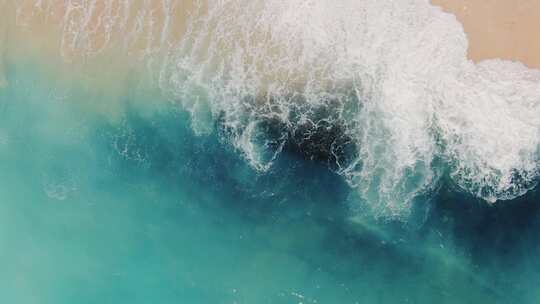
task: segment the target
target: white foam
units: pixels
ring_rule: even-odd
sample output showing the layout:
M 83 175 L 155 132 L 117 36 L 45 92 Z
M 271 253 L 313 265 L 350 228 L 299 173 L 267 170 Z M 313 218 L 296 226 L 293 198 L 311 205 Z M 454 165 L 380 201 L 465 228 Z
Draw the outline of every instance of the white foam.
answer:
M 137 36 L 158 33 L 159 37 L 149 37 L 148 49 L 150 53 L 157 52 L 151 47 L 166 48 L 158 78 L 160 87 L 192 113 L 194 130 L 200 134 L 212 132 L 213 120 L 220 119 L 227 130 L 232 143 L 257 170 L 268 170 L 276 156 L 257 132 L 259 122 L 270 119 L 277 120 L 292 129 L 307 121 L 317 125 L 313 113 L 321 107 L 331 107 L 346 132 L 358 146 L 357 159 L 347 164 L 339 164 L 339 172 L 358 190 L 360 197 L 381 215 L 402 216 L 408 212 L 415 198 L 436 188 L 445 168 L 455 184 L 467 191 L 490 202 L 515 198 L 534 186 L 539 173 L 540 111 L 540 71 L 528 69 L 520 63 L 495 60 L 474 64 L 466 57 L 468 42 L 461 25 L 453 15 L 445 13 L 425 0 L 336 0 L 328 1 L 290 0 L 208 0 L 208 12 L 195 12 L 183 38 L 177 42 L 167 40 L 171 21 L 162 22 L 162 29 L 145 31 L 140 29 L 153 23 L 146 18 L 151 10 L 143 5 L 138 14 L 126 9 L 123 17 L 141 20 L 127 33 L 124 48 L 128 49 Z M 70 47 L 84 46 L 84 17 L 92 14 L 90 6 L 75 22 L 67 10 L 65 25 L 70 37 Z M 129 22 L 117 21 L 116 28 L 124 30 Z M 162 6 L 171 14 L 175 5 Z
M 540 72 L 528 69 L 521 64 L 501 61 L 486 61 L 476 65 L 466 59 L 467 39 L 455 17 L 421 0 L 393 1 L 341 1 L 219 1 L 210 9 L 209 18 L 200 21 L 204 30 L 194 30 L 176 54 L 171 79 L 178 79 L 178 71 L 190 80 L 183 83 L 193 87 L 193 82 L 210 95 L 207 101 L 214 113 L 224 113 L 226 126 L 233 130 L 232 141 L 257 168 L 267 168 L 266 164 L 258 162 L 252 140 L 254 120 L 273 115 L 294 127 L 294 122 L 288 121 L 288 113 L 297 106 L 291 99 L 283 96 L 300 95 L 309 103 L 305 114 L 334 97 L 339 99 L 338 91 L 345 84 L 355 88 L 356 98 L 361 107 L 354 117 L 346 118 L 348 130 L 358 145 L 358 160 L 340 171 L 380 215 L 401 215 L 407 213 L 415 197 L 436 187 L 442 172 L 434 163 L 437 159 L 446 162 L 453 180 L 458 186 L 490 202 L 515 198 L 533 186 L 538 173 L 538 156 L 540 121 Z M 173 83 L 180 101 L 188 99 L 185 86 Z M 246 97 L 259 97 L 255 104 L 246 103 Z M 270 95 L 274 96 L 272 103 L 264 100 Z

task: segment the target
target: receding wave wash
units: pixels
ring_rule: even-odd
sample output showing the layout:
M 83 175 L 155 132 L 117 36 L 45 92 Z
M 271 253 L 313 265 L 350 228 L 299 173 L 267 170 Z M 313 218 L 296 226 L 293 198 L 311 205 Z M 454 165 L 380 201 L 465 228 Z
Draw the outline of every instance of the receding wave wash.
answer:
M 169 0 L 0 0 L 0 303 L 33 304 L 149 304 L 351 304 L 442 303 L 455 304 L 535 304 L 540 298 L 540 186 L 540 72 L 520 63 L 495 59 L 475 63 L 467 58 L 468 40 L 457 18 L 424 0 Z
M 20 44 L 60 54 L 65 62 L 96 62 L 106 54 L 144 66 L 145 77 L 191 114 L 193 130 L 199 135 L 211 132 L 215 122 L 219 121 L 230 144 L 257 170 L 268 171 L 282 149 L 292 141 L 298 144 L 330 126 L 339 126 L 335 140 L 321 145 L 336 171 L 357 191 L 361 200 L 381 214 L 394 216 L 406 213 L 417 196 L 436 190 L 445 174 L 458 187 L 491 203 L 521 196 L 536 185 L 539 171 L 540 115 L 540 71 L 529 69 L 518 63 L 499 60 L 490 60 L 475 64 L 466 58 L 467 40 L 462 28 L 453 16 L 423 0 L 409 0 L 396 2 L 376 1 L 145 1 L 95 0 L 91 1 L 4 1 L 2 11 L 2 68 Z M 2 87 L 10 84 L 4 72 L 0 72 Z M 268 132 L 269 124 L 276 130 Z
M 292 143 L 308 154 L 321 154 L 358 194 L 358 199 L 381 215 L 405 216 L 417 197 L 438 189 L 442 179 L 490 203 L 513 199 L 535 187 L 539 173 L 540 113 L 540 71 L 527 68 L 519 63 L 500 60 L 489 60 L 476 64 L 466 58 L 467 40 L 462 28 L 453 15 L 445 13 L 425 0 L 383 1 L 149 1 L 29 1 L 2 1 L 2 70 L 6 61 L 17 56 L 22 44 L 35 51 L 59 54 L 62 62 L 73 65 L 83 62 L 90 66 L 139 65 L 142 69 L 141 76 L 190 113 L 193 130 L 196 134 L 209 134 L 218 122 L 227 140 L 255 170 L 267 171 L 284 148 Z M 2 87 L 10 85 L 4 71 L 0 72 Z

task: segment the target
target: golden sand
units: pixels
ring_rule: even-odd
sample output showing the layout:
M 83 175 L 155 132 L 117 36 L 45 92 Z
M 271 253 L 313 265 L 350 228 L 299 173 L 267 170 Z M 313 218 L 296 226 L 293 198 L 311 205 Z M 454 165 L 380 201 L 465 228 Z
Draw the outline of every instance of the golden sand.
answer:
M 195 12 L 195 1 L 176 0 L 168 1 L 144 1 L 104 0 L 81 2 L 74 6 L 63 0 L 47 0 L 43 1 L 27 0 L 16 1 L 8 0 L 0 0 L 0 86 L 6 85 L 2 75 L 4 58 L 9 51 L 9 45 L 16 41 L 16 50 L 10 53 L 19 54 L 24 51 L 37 51 L 41 54 L 53 55 L 59 51 L 64 59 L 83 57 L 109 50 L 116 44 L 121 44 L 123 50 L 128 50 L 128 54 L 121 56 L 138 58 L 159 55 L 175 45 L 185 33 L 189 16 Z M 518 60 L 531 67 L 540 68 L 540 8 L 540 0 L 432 0 L 433 4 L 441 6 L 447 11 L 455 14 L 462 23 L 469 39 L 469 57 L 475 61 L 493 58 Z
M 438 5 L 447 11 L 455 14 L 463 26 L 469 40 L 469 57 L 476 62 L 485 59 L 498 58 L 510 60 L 518 60 L 532 68 L 540 68 L 540 0 L 432 0 L 433 4 Z

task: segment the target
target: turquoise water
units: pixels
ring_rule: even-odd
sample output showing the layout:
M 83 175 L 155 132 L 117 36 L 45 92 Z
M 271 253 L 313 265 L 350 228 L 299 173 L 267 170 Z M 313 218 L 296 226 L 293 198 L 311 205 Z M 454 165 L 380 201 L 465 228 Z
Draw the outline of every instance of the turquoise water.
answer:
M 35 65 L 21 63 L 8 66 L 9 87 L 0 90 L 0 260 L 0 298 L 3 303 L 410 303 L 537 303 L 539 298 L 540 262 L 537 257 L 540 252 L 540 193 L 535 190 L 520 198 L 492 206 L 468 196 L 446 183 L 437 193 L 428 193 L 417 214 L 407 221 L 376 220 L 368 212 L 352 217 L 350 207 L 355 198 L 354 191 L 324 164 L 306 159 L 294 151 L 284 151 L 269 172 L 256 172 L 217 132 L 197 137 L 192 130 L 189 115 L 162 97 L 159 92 L 133 85 L 119 102 L 123 109 L 118 117 L 112 118 L 87 108 L 79 101 L 101 99 L 101 92 L 92 88 L 66 87 Z

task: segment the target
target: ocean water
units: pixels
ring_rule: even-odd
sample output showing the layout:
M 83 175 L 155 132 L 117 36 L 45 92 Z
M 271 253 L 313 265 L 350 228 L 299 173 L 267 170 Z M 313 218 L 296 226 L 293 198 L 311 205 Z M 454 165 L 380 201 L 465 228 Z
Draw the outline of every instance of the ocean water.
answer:
M 539 262 L 540 194 L 535 190 L 516 200 L 491 206 L 449 186 L 429 196 L 429 208 L 407 222 L 396 220 L 377 220 L 367 211 L 359 218 L 351 219 L 350 205 L 355 199 L 354 190 L 324 163 L 307 159 L 295 150 L 283 152 L 271 170 L 261 173 L 253 168 L 216 134 L 196 136 L 191 128 L 189 115 L 173 104 L 157 102 L 154 109 L 148 110 L 148 100 L 161 98 L 159 92 L 135 87 L 125 97 L 125 111 L 121 118 L 112 119 L 88 110 L 73 100 L 99 98 L 92 89 L 64 87 L 35 63 L 8 66 L 10 85 L 0 93 L 1 124 L 0 252 L 3 269 L 0 275 L 2 301 L 9 303 L 446 303 L 535 303 L 540 295 L 537 283 L 540 278 Z M 144 112 L 137 104 L 137 99 L 145 100 Z
M 44 49 L 26 53 L 9 29 L 0 42 L 0 303 L 256 303 L 338 303 L 538 303 L 540 296 L 540 191 L 538 187 L 540 162 L 540 73 L 517 63 L 493 60 L 476 64 L 466 59 L 467 39 L 455 18 L 421 0 L 312 2 L 306 1 L 209 1 L 207 11 L 188 20 L 183 39 L 170 34 L 175 15 L 151 18 L 156 11 L 151 0 L 134 7 L 115 1 L 70 3 L 61 20 L 60 60 Z M 54 21 L 55 1 L 0 2 L 13 5 L 13 28 L 32 27 L 32 16 L 47 16 Z M 108 17 L 97 23 L 112 31 L 110 46 L 105 43 L 96 51 L 96 28 L 89 30 L 96 15 Z M 169 1 L 163 1 L 163 12 L 176 10 Z M 113 42 L 117 34 L 128 33 L 122 43 Z M 141 50 L 141 37 L 153 37 Z M 106 3 L 103 15 L 96 13 L 100 4 Z M 108 54 L 107 46 L 122 54 Z M 128 8 L 120 14 L 115 5 Z M 36 9 L 28 15 L 25 6 Z

